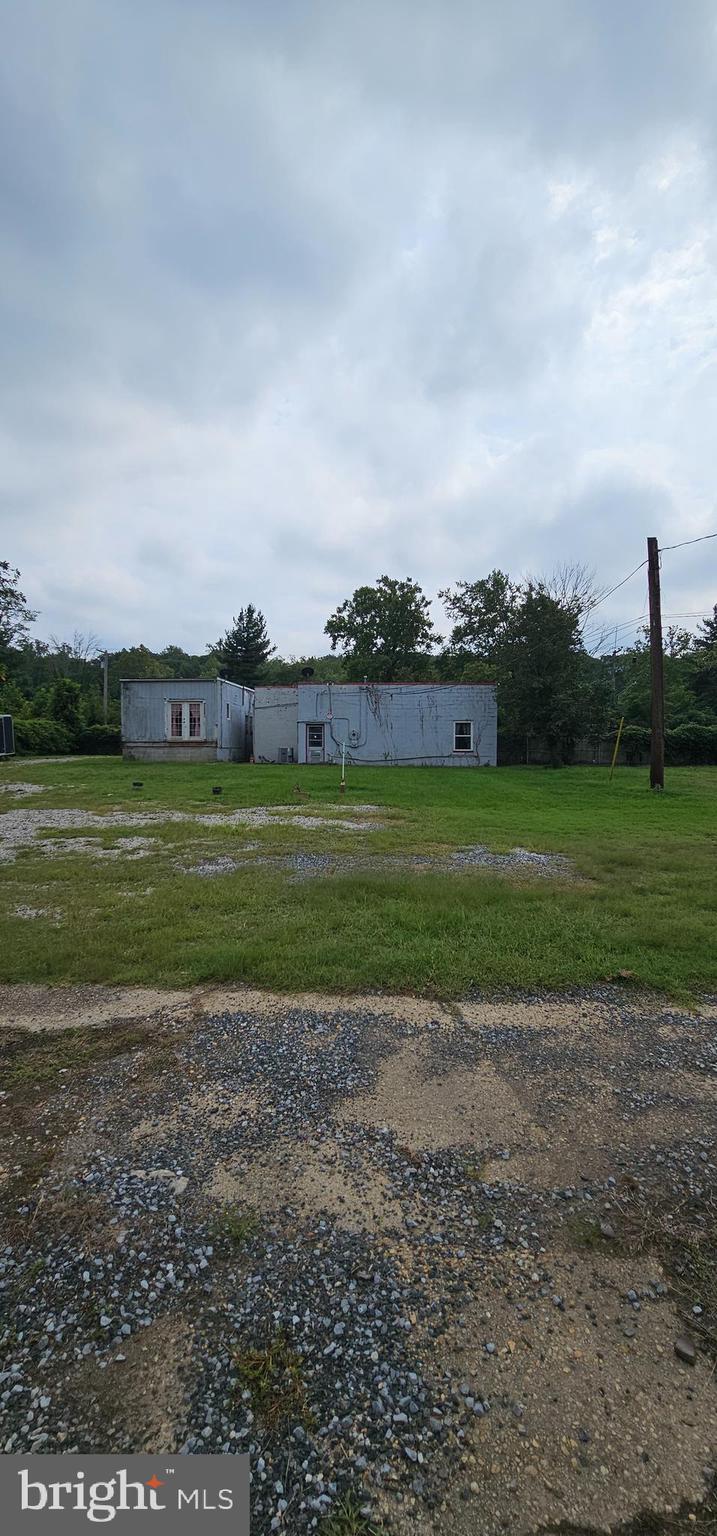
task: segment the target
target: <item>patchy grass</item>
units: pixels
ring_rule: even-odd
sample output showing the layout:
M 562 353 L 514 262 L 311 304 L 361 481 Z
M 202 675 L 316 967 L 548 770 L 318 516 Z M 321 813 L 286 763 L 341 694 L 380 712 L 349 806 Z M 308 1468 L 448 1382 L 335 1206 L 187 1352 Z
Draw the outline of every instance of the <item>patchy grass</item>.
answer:
M 294 1351 L 283 1332 L 277 1332 L 265 1348 L 243 1351 L 234 1357 L 240 1391 L 247 1389 L 251 1392 L 252 1409 L 268 1431 L 275 1429 L 282 1421 L 290 1420 L 308 1425 L 311 1419 L 301 1372 L 300 1356 Z
M 622 1214 L 619 1226 L 619 1240 L 631 1253 L 650 1252 L 660 1260 L 669 1284 L 671 1295 L 681 1314 L 686 1328 L 705 1352 L 717 1361 L 717 1205 L 713 1199 L 693 1195 L 677 1204 L 655 1197 L 643 1198 L 628 1190 L 622 1194 Z M 692 1310 L 695 1305 L 702 1307 L 701 1315 L 695 1316 Z
M 713 929 L 716 770 L 670 769 L 665 795 L 651 795 L 645 770 L 617 770 L 612 786 L 604 770 L 353 769 L 343 798 L 334 768 L 132 764 L 108 758 L 39 764 L 28 761 L 0 768 L 0 782 L 33 781 L 43 792 L 21 801 L 3 793 L 0 810 L 58 808 L 226 813 L 239 807 L 281 805 L 320 816 L 327 806 L 346 812 L 367 802 L 382 807 L 380 829 L 348 832 L 333 828 L 179 823 L 58 834 L 53 859 L 28 848 L 4 868 L 0 909 L 0 980 L 178 985 L 243 981 L 284 989 L 394 989 L 454 998 L 474 988 L 584 986 L 623 976 L 687 999 L 717 984 Z M 296 851 L 363 853 L 446 853 L 480 841 L 499 853 L 515 846 L 566 854 L 581 878 L 572 882 L 465 869 L 453 872 L 356 870 L 299 884 L 259 863 L 210 879 L 184 875 L 180 867 L 223 854 L 241 858 Z M 155 839 L 147 857 L 104 861 L 72 850 L 72 837 L 86 835 L 111 848 L 134 835 Z M 56 926 L 16 918 L 16 906 L 56 908 L 64 916 Z M 223 784 L 222 797 L 212 796 L 213 783 Z
M 211 1222 L 211 1230 L 215 1237 L 225 1240 L 234 1247 L 242 1247 L 256 1235 L 260 1226 L 258 1215 L 250 1206 L 243 1209 L 235 1206 L 226 1205 L 217 1214 Z
M 340 1502 L 326 1519 L 322 1521 L 320 1528 L 321 1536 L 382 1536 L 381 1530 L 373 1521 L 362 1515 L 359 1501 L 354 1497 L 348 1496 Z
M 4 1089 L 14 1103 L 29 1103 L 47 1096 L 61 1086 L 63 1079 L 86 1072 L 112 1058 L 126 1053 L 148 1043 L 152 1035 L 148 1027 L 142 1024 L 134 1026 L 110 1026 L 102 1029 L 82 1028 L 34 1033 L 22 1030 L 3 1030 L 0 1034 L 0 1075 Z
M 58 1146 L 70 1127 L 72 1094 L 60 1090 L 77 1088 L 97 1068 L 114 1059 L 133 1053 L 132 1073 L 148 1075 L 150 1086 L 160 1073 L 177 1062 L 176 1046 L 180 1037 L 176 1030 L 171 1036 L 147 1024 L 118 1024 L 96 1028 L 77 1028 L 54 1031 L 0 1030 L 0 1084 L 4 1095 L 2 1103 L 3 1141 L 0 1151 L 7 1164 L 6 1175 L 0 1186 L 0 1225 L 6 1233 L 26 1234 L 26 1219 L 17 1216 L 20 1204 L 34 1204 L 36 1191 L 51 1170 Z M 79 1195 L 53 1196 L 52 1209 L 62 1226 L 72 1227 L 80 1235 L 95 1219 L 86 1190 Z
M 601 1221 L 581 1211 L 575 1211 L 567 1219 L 564 1224 L 567 1237 L 571 1246 L 590 1251 L 609 1252 L 623 1252 L 623 1246 L 615 1233 L 612 1238 L 605 1236 L 601 1230 Z

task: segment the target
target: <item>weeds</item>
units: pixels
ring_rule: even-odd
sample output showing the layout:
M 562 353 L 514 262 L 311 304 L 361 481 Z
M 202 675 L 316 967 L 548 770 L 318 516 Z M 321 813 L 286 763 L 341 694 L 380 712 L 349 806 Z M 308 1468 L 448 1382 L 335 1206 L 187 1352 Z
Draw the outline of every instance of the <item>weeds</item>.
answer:
M 706 1353 L 717 1359 L 717 1202 L 712 1195 L 699 1199 L 693 1195 L 674 1205 L 654 1190 L 650 1191 L 649 1202 L 637 1191 L 626 1185 L 620 1191 L 620 1209 L 619 1240 L 634 1252 L 652 1253 L 658 1258 L 670 1283 L 671 1294 L 683 1314 L 685 1323 L 700 1341 Z M 693 1313 L 694 1305 L 702 1309 L 698 1316 Z M 717 1524 L 717 1505 L 714 1518 Z
M 265 1348 L 245 1351 L 234 1357 L 240 1387 L 250 1391 L 253 1409 L 268 1431 L 274 1429 L 285 1420 L 290 1419 L 307 1425 L 311 1422 L 301 1370 L 300 1357 L 291 1346 L 283 1332 L 277 1332 Z
M 382 1536 L 379 1528 L 368 1518 L 361 1513 L 360 1504 L 356 1498 L 350 1495 L 341 1501 L 321 1525 L 321 1536 Z
M 610 1251 L 614 1253 L 619 1251 L 619 1244 L 607 1234 L 601 1231 L 600 1221 L 580 1211 L 575 1211 L 566 1219 L 565 1228 L 572 1246 L 591 1251 Z
M 226 1205 L 211 1221 L 211 1230 L 215 1237 L 224 1239 L 236 1247 L 243 1247 L 257 1234 L 260 1225 L 258 1215 L 252 1207 L 241 1208 Z
M 0 1037 L 0 1072 L 4 1088 L 14 1102 L 31 1102 L 52 1092 L 59 1087 L 62 1078 L 85 1073 L 96 1066 L 145 1044 L 153 1037 L 146 1024 L 130 1027 L 76 1028 L 54 1032 L 4 1031 Z

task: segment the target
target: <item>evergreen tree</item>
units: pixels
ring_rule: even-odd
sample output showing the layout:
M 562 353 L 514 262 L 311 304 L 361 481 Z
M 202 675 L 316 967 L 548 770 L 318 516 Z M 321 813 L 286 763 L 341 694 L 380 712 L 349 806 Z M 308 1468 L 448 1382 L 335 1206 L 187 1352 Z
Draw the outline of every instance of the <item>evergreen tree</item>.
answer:
M 263 613 L 250 604 L 241 609 L 226 633 L 213 648 L 221 668 L 231 681 L 253 687 L 261 680 L 265 664 L 276 649 L 270 642 Z
M 695 645 L 700 649 L 708 649 L 717 646 L 717 604 L 715 604 L 712 615 L 701 622 L 695 641 Z

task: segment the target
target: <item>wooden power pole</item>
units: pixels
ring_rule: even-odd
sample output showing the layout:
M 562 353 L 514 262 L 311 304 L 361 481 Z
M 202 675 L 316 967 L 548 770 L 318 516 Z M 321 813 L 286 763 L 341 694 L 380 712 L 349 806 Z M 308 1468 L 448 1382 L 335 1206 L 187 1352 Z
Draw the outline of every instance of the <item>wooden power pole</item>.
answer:
M 662 634 L 659 553 L 657 537 L 649 537 L 647 541 L 651 677 L 651 746 L 650 785 L 653 790 L 664 790 L 664 676 Z
M 105 649 L 101 658 L 103 669 L 103 718 L 106 726 L 108 717 L 108 666 L 109 658 L 108 653 Z

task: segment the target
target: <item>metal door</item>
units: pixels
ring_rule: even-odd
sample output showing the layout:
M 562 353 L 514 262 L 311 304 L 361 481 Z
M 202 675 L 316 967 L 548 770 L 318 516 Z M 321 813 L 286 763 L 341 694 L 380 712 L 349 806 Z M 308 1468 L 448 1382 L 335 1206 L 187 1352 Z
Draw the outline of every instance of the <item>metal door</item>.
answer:
M 306 728 L 306 759 L 308 763 L 323 763 L 325 759 L 325 728 L 323 724 L 308 724 Z

